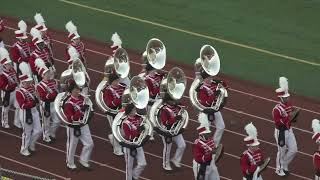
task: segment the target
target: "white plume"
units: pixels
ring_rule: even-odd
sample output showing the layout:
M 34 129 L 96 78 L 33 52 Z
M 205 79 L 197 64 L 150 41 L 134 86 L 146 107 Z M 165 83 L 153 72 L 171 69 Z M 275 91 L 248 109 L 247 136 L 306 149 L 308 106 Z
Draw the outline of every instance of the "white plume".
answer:
M 36 13 L 36 16 L 35 14 L 34 18 L 37 24 L 44 24 L 45 22 L 45 21 L 41 14 L 40 13 Z
M 314 119 L 313 121 L 312 119 L 312 128 L 314 133 L 320 133 L 320 121 L 318 119 Z
M 27 24 L 22 20 L 20 22 L 19 20 L 18 26 L 21 31 L 26 32 L 27 28 Z
M 44 62 L 41 58 L 38 58 L 35 60 L 35 64 L 37 68 L 42 68 L 40 67 L 44 68 L 46 67 L 46 66 Z
M 32 28 L 30 32 L 30 34 L 31 34 L 33 38 L 37 38 L 40 39 L 41 37 L 41 33 L 38 29 L 34 28 Z
M 279 84 L 280 88 L 284 89 L 287 93 L 288 89 L 288 79 L 285 77 L 280 77 L 279 80 Z
M 198 116 L 198 120 L 200 124 L 200 126 L 209 128 L 210 126 L 209 119 L 208 121 L 208 116 L 204 113 L 200 113 Z
M 1 60 L 7 58 L 9 61 L 9 54 L 7 50 L 8 49 L 3 48 L 5 47 L 0 47 L 0 58 Z
M 68 48 L 68 52 L 70 56 L 70 59 L 75 59 L 79 58 L 79 54 L 75 47 L 71 46 Z
M 249 136 L 255 139 L 257 139 L 257 134 L 258 136 L 257 131 L 256 127 L 252 124 L 252 122 L 248 124 L 247 124 L 244 129 L 245 129 L 245 130 L 248 135 Z
M 29 75 L 27 76 L 32 77 L 32 72 L 28 63 L 24 62 L 21 62 L 19 66 L 19 68 L 22 74 L 25 75 Z
M 65 25 L 65 27 L 69 33 L 72 33 L 77 32 L 77 27 L 72 23 L 74 22 L 70 21 Z
M 113 46 L 116 46 L 121 47 L 122 43 L 122 41 L 120 37 L 117 33 L 116 31 L 112 36 L 111 39 L 113 42 Z

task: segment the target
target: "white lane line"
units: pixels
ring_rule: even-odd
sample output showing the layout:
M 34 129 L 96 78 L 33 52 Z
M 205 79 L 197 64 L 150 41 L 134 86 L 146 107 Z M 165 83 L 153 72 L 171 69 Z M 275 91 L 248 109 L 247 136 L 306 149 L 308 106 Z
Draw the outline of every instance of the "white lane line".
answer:
M 244 137 L 248 136 L 247 135 L 236 132 L 226 129 L 225 130 L 225 131 L 230 133 L 238 135 Z M 274 143 L 270 142 L 260 139 L 257 139 L 260 141 L 273 146 L 277 147 L 278 146 Z M 310 154 L 303 152 L 299 151 L 297 152 L 305 156 L 312 157 L 314 156 Z M 107 116 L 101 113 L 95 112 L 93 112 L 97 115 L 102 117 L 107 118 Z M 190 118 L 189 120 L 192 122 L 196 123 L 200 123 L 198 121 Z M 215 128 L 215 126 L 213 125 L 210 126 Z
M 110 142 L 108 139 L 92 134 L 92 136 L 103 141 Z M 149 155 L 157 158 L 162 159 L 162 157 L 158 155 L 148 152 L 145 151 L 145 153 Z M 230 153 L 225 152 L 223 153 L 231 157 L 238 159 L 240 159 L 240 157 Z M 294 173 L 291 173 L 291 175 L 304 179 L 305 179 L 312 180 L 308 178 Z M 182 163 L 180 164 L 185 167 L 190 168 L 192 169 L 193 167 L 189 165 Z M 276 168 L 270 165 L 269 164 L 268 168 L 275 170 Z M 186 140 L 185 140 L 188 144 L 192 145 L 193 143 L 193 142 Z M 228 179 L 228 178 L 221 176 L 222 178 L 227 179 Z
M 98 162 L 98 161 L 91 160 L 89 161 L 100 166 L 115 170 L 116 171 L 120 172 L 125 174 L 126 172 L 123 170 L 117 168 L 110 165 Z M 45 147 L 49 149 L 54 150 L 65 154 L 67 153 L 63 150 L 50 146 L 47 145 L 39 142 L 36 143 L 39 145 Z M 21 137 L 17 135 L 1 130 L 0 129 L 0 133 L 3 133 L 7 135 L 15 137 L 21 139 Z M 139 177 L 142 179 L 147 180 L 151 180 L 151 179 L 143 177 Z M 78 155 L 74 155 L 79 158 L 80 156 Z
M 230 90 L 238 93 L 246 95 L 260 99 L 265 100 L 270 102 L 274 102 L 277 103 L 278 101 L 264 97 L 254 94 L 247 92 L 246 92 L 232 88 L 230 88 Z M 104 56 L 110 56 L 110 54 L 108 54 L 97 51 L 91 49 L 87 49 L 87 51 Z M 315 111 L 301 107 L 298 106 L 294 106 L 301 109 L 302 110 L 319 115 L 320 115 L 320 112 Z M 53 39 L 53 41 L 54 41 L 61 44 L 68 45 L 68 43 Z M 12 27 L 6 26 L 5 27 L 7 28 L 14 31 L 14 30 L 18 30 L 17 29 Z M 143 64 L 134 61 L 130 61 L 134 64 L 138 65 L 142 65 Z M 188 79 L 193 80 L 194 78 L 186 76 L 187 78 Z M 93 71 L 98 73 L 98 71 L 97 70 L 91 69 Z
M 71 179 L 69 178 L 67 178 L 57 174 L 53 173 L 37 167 L 30 165 L 27 164 L 16 160 L 12 159 L 11 158 L 0 155 L 0 158 L 4 159 L 8 161 L 10 161 L 17 164 L 33 169 L 47 174 L 51 175 L 60 179 L 67 180 Z

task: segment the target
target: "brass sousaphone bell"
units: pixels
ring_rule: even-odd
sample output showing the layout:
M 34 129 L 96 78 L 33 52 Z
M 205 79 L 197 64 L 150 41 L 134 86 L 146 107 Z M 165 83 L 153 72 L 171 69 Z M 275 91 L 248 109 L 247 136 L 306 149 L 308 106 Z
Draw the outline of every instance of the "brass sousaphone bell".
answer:
M 108 113 L 115 115 L 118 113 L 119 109 L 113 109 L 107 106 L 103 99 L 104 99 L 103 94 L 103 90 L 104 90 L 106 86 L 110 85 L 111 82 L 109 82 L 109 76 L 114 73 L 116 73 L 121 79 L 128 77 L 130 69 L 129 58 L 129 57 L 126 51 L 122 48 L 118 48 L 115 53 L 114 57 L 112 57 L 106 61 L 104 69 L 105 69 L 104 73 L 105 75 L 104 79 L 99 83 L 95 92 L 95 99 L 98 106 L 103 112 Z
M 187 127 L 189 119 L 189 116 L 187 110 L 182 106 L 180 107 L 181 109 L 179 113 L 182 117 L 182 120 L 179 121 L 174 124 L 171 128 L 172 129 L 167 129 L 166 127 L 159 118 L 159 113 L 160 115 L 161 110 L 164 106 L 163 101 L 163 99 L 158 99 L 152 106 L 150 110 L 149 116 L 150 120 L 154 127 L 155 131 L 156 131 L 160 134 L 167 137 L 172 137 L 176 136 L 181 133 Z M 185 91 L 187 82 L 186 77 L 183 71 L 179 68 L 177 67 L 173 67 L 169 72 L 166 78 L 163 79 L 161 83 L 161 94 L 162 98 L 165 98 L 165 95 L 168 94 L 172 100 L 177 101 L 181 99 L 182 98 Z
M 144 130 L 143 130 L 138 138 L 136 138 L 132 141 L 127 140 L 124 135 L 122 125 L 123 125 L 123 121 L 126 120 L 127 116 L 124 112 L 119 112 L 116 116 L 113 122 L 112 127 L 112 131 L 114 136 L 119 142 L 122 146 L 130 148 L 136 148 L 142 146 L 149 138 L 151 134 L 153 129 L 151 124 L 147 119 L 147 114 L 143 115 L 143 120 L 141 124 L 143 127 L 144 125 Z M 145 82 L 142 77 L 136 76 L 131 79 L 130 85 L 124 92 L 122 99 L 123 105 L 126 105 L 131 103 L 138 109 L 144 109 L 147 107 L 149 99 L 149 91 L 147 86 Z
M 162 41 L 156 38 L 153 38 L 149 40 L 146 47 L 146 54 L 148 62 L 153 68 L 158 69 L 158 70 L 163 68 L 165 66 L 166 60 L 166 48 Z
M 198 93 L 197 88 L 202 84 L 204 80 L 200 75 L 203 71 L 210 76 L 215 76 L 219 73 L 220 69 L 220 60 L 219 56 L 217 52 L 212 46 L 208 45 L 205 45 L 201 48 L 200 53 L 200 57 L 196 60 L 195 65 L 195 70 L 197 75 L 190 88 L 189 91 L 190 100 L 193 106 L 200 111 L 202 111 L 207 108 L 200 103 L 198 99 Z M 211 109 L 214 111 L 218 111 L 223 107 L 228 96 L 228 92 L 227 91 L 222 85 L 223 84 L 218 84 L 216 91 L 220 91 L 219 96 L 218 96 L 216 101 L 209 107 L 207 107 Z

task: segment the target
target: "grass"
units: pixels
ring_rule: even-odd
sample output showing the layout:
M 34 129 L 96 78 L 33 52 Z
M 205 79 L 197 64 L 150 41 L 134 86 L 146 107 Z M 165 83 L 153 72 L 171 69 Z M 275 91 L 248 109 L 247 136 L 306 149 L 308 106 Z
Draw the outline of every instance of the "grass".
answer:
M 280 1 L 275 0 L 263 1 L 243 0 L 239 1 L 225 0 L 187 0 L 156 0 L 134 0 L 72 0 L 75 2 L 102 9 L 108 10 L 167 25 L 252 46 L 295 57 L 320 63 L 318 52 L 320 41 L 318 34 L 320 26 L 316 21 L 320 11 L 319 2 L 315 1 L 288 0 Z M 204 44 L 212 44 L 218 50 L 222 63 L 222 72 L 239 78 L 273 86 L 277 86 L 277 80 L 280 75 L 287 76 L 290 82 L 290 89 L 299 94 L 319 98 L 318 90 L 320 82 L 318 78 L 319 67 L 294 62 L 281 58 L 228 44 L 206 39 L 159 27 L 83 8 L 70 5 L 59 1 L 43 0 L 16 0 L 8 1 L 0 0 L 0 11 L 4 14 L 19 17 L 31 21 L 35 12 L 42 12 L 50 27 L 64 30 L 64 26 L 67 21 L 72 19 L 78 27 L 80 35 L 110 42 L 111 34 L 116 31 L 120 34 L 126 47 L 139 51 L 143 51 L 148 40 L 153 37 L 159 37 L 167 46 L 168 56 L 181 62 L 192 64 L 198 55 L 200 47 Z

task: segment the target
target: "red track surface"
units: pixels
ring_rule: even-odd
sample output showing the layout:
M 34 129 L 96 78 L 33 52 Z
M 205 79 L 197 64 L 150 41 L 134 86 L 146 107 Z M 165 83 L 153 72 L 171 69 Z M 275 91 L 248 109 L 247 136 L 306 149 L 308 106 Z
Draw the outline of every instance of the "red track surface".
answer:
M 30 158 L 26 158 L 19 155 L 20 139 L 21 133 L 16 130 L 0 130 L 0 162 L 2 167 L 30 173 L 41 176 L 50 177 L 58 179 L 64 178 L 81 179 L 109 179 L 120 180 L 125 179 L 125 164 L 123 158 L 115 157 L 112 153 L 112 148 L 107 139 L 107 135 L 110 131 L 105 116 L 97 109 L 93 120 L 90 125 L 91 131 L 95 145 L 92 157 L 92 164 L 95 170 L 91 172 L 82 171 L 75 173 L 71 173 L 67 171 L 65 163 L 65 152 L 66 134 L 63 127 L 58 132 L 58 140 L 56 144 L 48 146 L 39 141 L 37 148 L 37 154 Z M 221 77 L 225 79 L 231 87 L 229 100 L 227 106 L 222 112 L 226 126 L 226 129 L 222 141 L 225 147 L 225 155 L 218 165 L 219 173 L 223 179 L 242 179 L 240 168 L 239 157 L 245 148 L 242 141 L 245 135 L 243 128 L 246 123 L 253 122 L 257 127 L 261 144 L 267 156 L 271 157 L 272 161 L 267 169 L 263 174 L 264 179 L 269 180 L 276 180 L 281 179 L 274 174 L 275 160 L 277 149 L 273 135 L 274 129 L 271 114 L 272 109 L 275 103 L 274 89 L 222 75 Z M 319 116 L 320 105 L 317 101 L 299 96 L 293 95 L 293 100 L 295 105 L 304 108 L 301 112 L 298 124 L 295 125 L 294 131 L 297 139 L 299 152 L 291 165 L 290 169 L 292 174 L 286 179 L 312 179 L 313 175 L 312 154 L 316 147 L 311 138 L 312 134 L 311 129 L 311 120 Z M 158 180 L 162 179 L 171 180 L 179 178 L 188 179 L 193 179 L 192 166 L 192 155 L 191 150 L 193 140 L 196 138 L 197 134 L 195 130 L 198 126 L 196 119 L 197 114 L 193 109 L 186 94 L 184 100 L 189 106 L 189 112 L 191 119 L 187 130 L 184 134 L 187 144 L 187 148 L 183 160 L 183 168 L 171 174 L 166 174 L 162 169 L 162 143 L 158 137 L 155 143 L 149 143 L 144 147 L 148 164 L 142 175 L 144 179 L 149 179 Z M 92 80 L 91 89 L 95 89 L 102 78 L 102 73 L 107 54 L 111 54 L 111 50 L 107 44 L 88 39 L 82 38 L 88 49 L 87 54 L 89 73 Z M 56 59 L 56 66 L 60 74 L 67 66 L 65 59 L 65 50 L 67 41 L 66 33 L 55 31 L 50 31 L 54 39 L 54 55 Z M 17 25 L 17 19 L 8 18 L 5 23 L 7 28 L 2 36 L 6 45 L 11 45 L 15 42 L 13 30 Z M 140 56 L 138 53 L 128 50 L 131 61 L 131 74 L 134 75 L 141 71 L 140 60 Z M 165 69 L 167 70 L 175 66 L 183 67 L 184 72 L 190 77 L 194 76 L 193 70 L 193 66 L 180 65 L 169 59 Z M 193 82 L 191 78 L 187 80 L 189 85 Z M 33 166 L 33 168 L 27 167 L 26 165 Z

